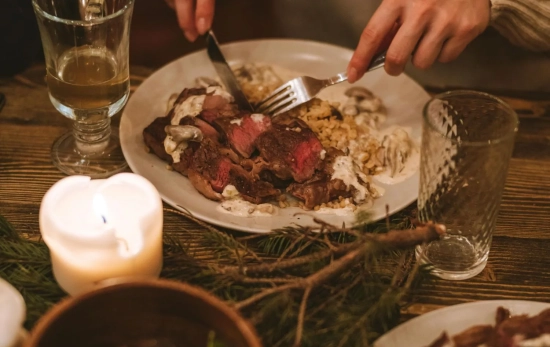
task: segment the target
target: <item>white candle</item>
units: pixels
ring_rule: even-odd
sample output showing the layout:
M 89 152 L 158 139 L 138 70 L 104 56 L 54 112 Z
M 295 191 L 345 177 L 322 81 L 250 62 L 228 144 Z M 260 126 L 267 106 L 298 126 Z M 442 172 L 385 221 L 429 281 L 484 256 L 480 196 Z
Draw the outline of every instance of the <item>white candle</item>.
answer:
M 27 334 L 22 325 L 25 319 L 26 309 L 24 300 L 20 293 L 12 286 L 7 282 L 0 278 L 0 347 L 13 347 L 20 346 Z
M 162 229 L 163 223 L 162 202 L 158 192 L 152 184 L 141 176 L 129 173 L 122 173 L 105 180 L 93 180 L 85 176 L 72 176 L 64 178 L 52 186 L 42 200 L 39 219 L 42 236 L 50 251 L 54 276 L 61 287 L 69 294 L 75 295 L 92 289 L 103 281 L 110 279 L 138 277 L 158 277 L 162 267 Z

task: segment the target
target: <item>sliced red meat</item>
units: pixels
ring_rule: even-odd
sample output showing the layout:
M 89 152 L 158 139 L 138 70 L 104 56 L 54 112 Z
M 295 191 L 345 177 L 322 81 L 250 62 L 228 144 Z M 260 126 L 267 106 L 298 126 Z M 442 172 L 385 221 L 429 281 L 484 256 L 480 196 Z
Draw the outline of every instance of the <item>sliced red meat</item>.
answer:
M 262 203 L 273 199 L 282 193 L 270 183 L 259 179 L 255 177 L 238 165 L 233 165 L 230 174 L 230 183 L 235 186 L 235 187 L 243 199 L 256 204 Z
M 230 117 L 234 116 L 239 113 L 236 105 L 227 101 L 226 99 L 219 95 L 206 95 L 203 105 L 203 109 L 199 116 L 207 122 L 211 124 L 218 118 Z
M 190 181 L 194 188 L 207 198 L 213 200 L 217 201 L 221 201 L 223 198 L 221 194 L 214 191 L 208 179 L 196 171 L 194 170 L 188 170 L 188 177 Z
M 200 129 L 205 137 L 208 137 L 212 139 L 217 141 L 219 138 L 219 133 L 209 124 L 201 119 L 195 117 L 194 120 L 195 120 L 195 124 L 194 125 Z
M 261 134 L 271 127 L 271 120 L 269 117 L 259 114 L 245 114 L 238 117 L 228 117 L 216 119 L 213 124 L 219 131 L 228 145 L 245 158 L 249 158 L 255 150 L 255 142 L 259 135 Z
M 231 161 L 228 158 L 224 157 L 219 161 L 215 176 L 211 181 L 212 187 L 214 190 L 221 193 L 224 189 L 230 182 L 230 173 L 232 165 Z
M 202 142 L 200 147 L 194 152 L 191 165 L 189 171 L 193 170 L 204 177 L 212 185 L 213 191 L 222 192 L 226 185 L 229 184 L 229 172 L 231 168 L 231 162 L 229 158 L 220 153 L 218 144 L 206 137 Z
M 164 146 L 164 140 L 166 136 L 165 130 L 165 126 L 170 124 L 168 117 L 158 117 L 149 125 L 143 130 L 143 135 L 144 141 L 147 147 L 151 149 L 151 151 L 161 159 L 170 163 L 172 162 L 172 157 L 166 153 Z
M 216 109 L 220 109 L 224 107 L 228 103 L 229 103 L 225 98 L 219 95 L 207 95 L 203 104 L 203 109 L 211 110 Z
M 307 182 L 303 183 L 293 183 L 287 188 L 287 192 L 304 202 L 304 206 L 309 209 L 313 209 L 314 207 L 334 200 L 341 196 L 345 198 L 348 198 L 352 196 L 351 190 L 347 188 L 346 184 L 341 179 L 333 179 L 328 175 L 320 173 L 315 177 Z
M 164 141 L 166 137 L 165 126 L 170 125 L 174 114 L 174 108 L 172 108 L 166 116 L 157 118 L 143 130 L 144 143 L 161 159 L 170 163 L 173 161 L 171 156 L 167 154 L 164 148 Z M 205 136 L 218 137 L 217 131 L 203 121 L 195 120 L 194 117 L 184 117 L 180 122 L 181 125 L 194 125 L 200 128 Z M 181 103 L 191 96 L 206 94 L 206 88 L 185 88 L 178 96 L 175 102 L 175 106 Z
M 188 175 L 188 170 L 191 164 L 195 150 L 201 145 L 197 142 L 190 142 L 188 147 L 181 153 L 180 157 L 180 161 L 177 163 L 172 163 L 171 165 L 174 171 L 178 172 L 186 176 Z
M 316 169 L 321 166 L 322 161 L 320 155 L 323 148 L 315 133 L 302 122 L 296 121 L 288 124 L 274 124 L 266 131 L 259 135 L 255 143 L 260 153 L 260 155 L 269 165 L 269 169 L 278 177 L 283 180 L 287 180 L 292 178 L 297 182 L 304 182 L 312 177 Z

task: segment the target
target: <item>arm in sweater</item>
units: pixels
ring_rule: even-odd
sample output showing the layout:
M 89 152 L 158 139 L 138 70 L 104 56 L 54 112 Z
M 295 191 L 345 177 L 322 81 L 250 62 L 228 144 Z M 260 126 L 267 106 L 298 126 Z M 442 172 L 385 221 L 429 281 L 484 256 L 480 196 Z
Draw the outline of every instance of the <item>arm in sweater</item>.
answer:
M 550 0 L 492 0 L 491 19 L 491 25 L 512 43 L 518 46 L 534 51 L 550 51 Z

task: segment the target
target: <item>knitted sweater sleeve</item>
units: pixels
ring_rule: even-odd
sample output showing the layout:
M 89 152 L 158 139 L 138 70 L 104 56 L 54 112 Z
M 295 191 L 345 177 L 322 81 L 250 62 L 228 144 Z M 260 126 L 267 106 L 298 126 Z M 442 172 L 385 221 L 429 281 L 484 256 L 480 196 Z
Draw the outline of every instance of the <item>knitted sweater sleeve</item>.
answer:
M 550 50 L 550 0 L 491 0 L 492 4 L 491 13 L 491 25 L 512 43 L 532 51 L 546 51 Z

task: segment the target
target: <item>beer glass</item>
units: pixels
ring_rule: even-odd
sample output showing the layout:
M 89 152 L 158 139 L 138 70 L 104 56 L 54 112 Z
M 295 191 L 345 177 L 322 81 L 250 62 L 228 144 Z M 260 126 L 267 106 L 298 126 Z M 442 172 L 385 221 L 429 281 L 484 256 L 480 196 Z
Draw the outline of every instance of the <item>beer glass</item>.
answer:
M 489 254 L 490 247 L 518 125 L 517 115 L 511 108 L 499 99 L 488 94 L 472 91 L 454 91 L 435 96 L 424 108 L 424 115 L 420 171 L 420 188 L 418 200 L 419 217 L 421 221 L 433 221 L 444 224 L 447 229 L 446 235 L 440 240 L 416 248 L 416 253 L 418 261 L 433 265 L 433 273 L 441 278 L 458 280 L 473 277 L 485 268 Z
M 68 175 L 86 175 L 94 178 L 107 177 L 124 169 L 127 165 L 122 154 L 117 129 L 111 127 L 111 117 L 122 109 L 129 97 L 129 34 L 134 0 L 32 0 L 39 28 L 45 56 L 47 73 L 46 78 L 51 102 L 60 113 L 73 121 L 73 129 L 56 140 L 52 146 L 51 155 L 54 165 Z

